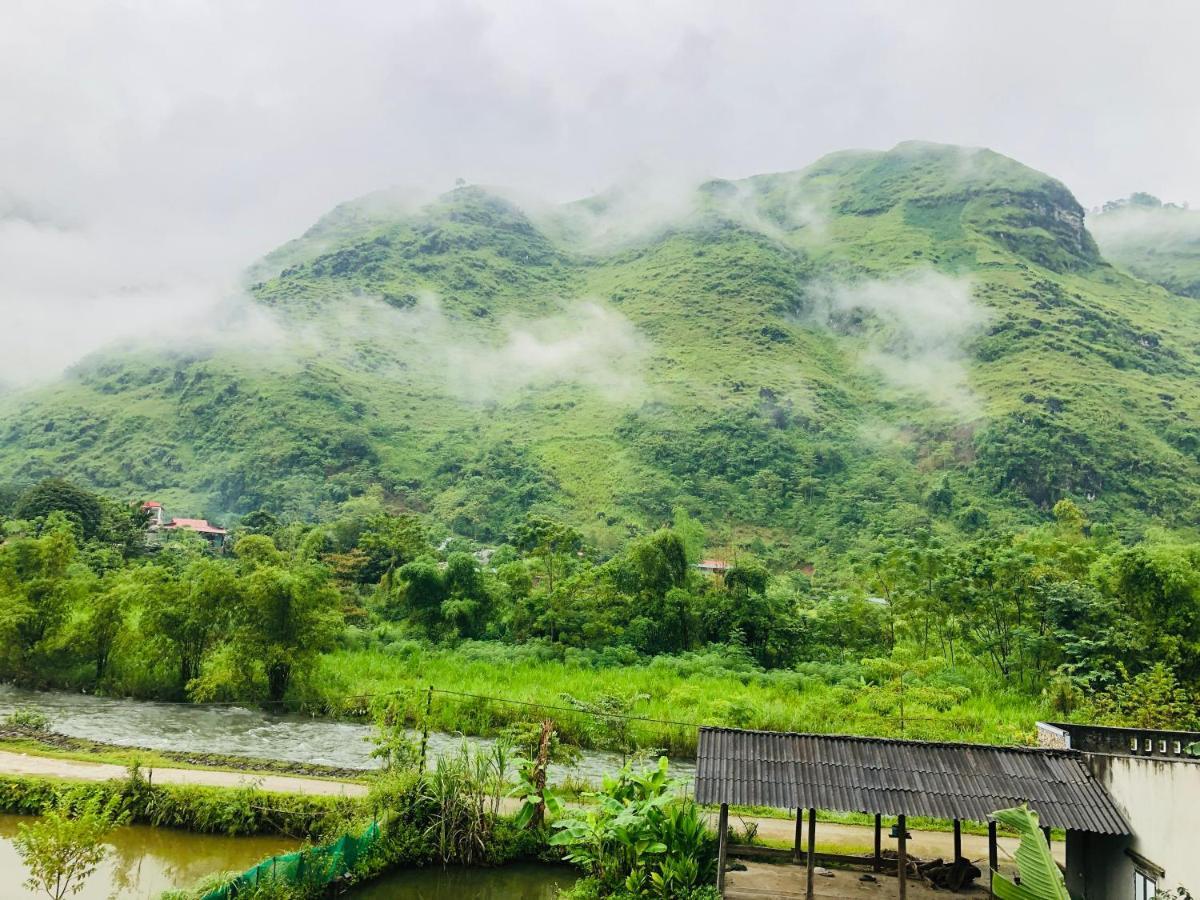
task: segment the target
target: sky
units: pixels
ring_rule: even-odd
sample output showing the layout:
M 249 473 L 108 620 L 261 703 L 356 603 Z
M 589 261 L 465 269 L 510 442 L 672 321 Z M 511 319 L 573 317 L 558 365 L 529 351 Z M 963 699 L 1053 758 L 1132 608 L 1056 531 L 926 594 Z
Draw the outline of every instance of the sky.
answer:
M 264 252 L 298 234 L 337 202 L 393 184 L 436 194 L 462 178 L 556 200 L 577 198 L 623 181 L 741 176 L 803 167 L 825 153 L 846 148 L 885 149 L 909 138 L 989 147 L 1063 179 L 1086 207 L 1142 189 L 1170 200 L 1200 202 L 1200 4 L 1138 0 L 967 2 L 963 0 L 776 2 L 517 0 L 355 0 L 351 2 L 6 0 L 0 10 L 0 383 L 14 384 L 60 370 L 91 349 L 122 336 L 192 329 L 234 290 L 238 272 Z

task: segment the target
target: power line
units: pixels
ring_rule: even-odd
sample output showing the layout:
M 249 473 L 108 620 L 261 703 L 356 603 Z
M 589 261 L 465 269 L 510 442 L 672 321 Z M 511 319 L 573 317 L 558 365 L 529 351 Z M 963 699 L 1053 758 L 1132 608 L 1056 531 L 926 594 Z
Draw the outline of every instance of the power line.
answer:
M 327 705 L 330 701 L 369 700 L 406 694 L 418 695 L 430 691 L 434 693 L 518 706 L 606 718 L 692 728 L 712 726 L 717 723 L 700 723 L 663 719 L 624 713 L 599 711 L 532 701 L 438 688 L 431 685 L 425 688 L 401 688 L 395 690 L 325 696 L 316 701 Z M 284 706 L 296 704 L 296 700 L 249 699 L 222 701 L 155 700 L 134 701 L 163 705 L 171 705 L 190 708 L 252 708 L 256 706 Z M 933 722 L 955 727 L 970 725 L 965 721 L 933 716 L 903 716 L 905 722 Z M 892 716 L 842 712 L 840 718 L 855 721 L 869 721 L 900 722 L 900 716 Z M 118 703 L 133 698 L 99 698 Z M 298 701 L 302 708 L 307 701 Z

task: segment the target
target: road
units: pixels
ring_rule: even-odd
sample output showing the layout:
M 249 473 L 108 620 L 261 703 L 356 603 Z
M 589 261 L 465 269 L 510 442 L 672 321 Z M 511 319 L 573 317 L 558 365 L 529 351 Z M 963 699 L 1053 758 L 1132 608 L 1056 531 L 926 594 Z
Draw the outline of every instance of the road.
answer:
M 366 784 L 299 776 L 160 767 L 145 771 L 154 784 L 185 784 L 232 788 L 255 786 L 265 791 L 315 795 L 358 797 L 367 794 Z M 101 781 L 126 778 L 126 767 L 114 764 L 31 755 L 0 750 L 0 774 L 46 777 L 86 781 Z M 817 821 L 817 849 L 829 848 L 869 850 L 873 845 L 873 829 L 868 826 L 849 825 Z M 951 833 L 912 830 L 907 850 L 911 855 L 926 859 L 951 856 L 954 849 Z M 794 820 L 734 815 L 730 817 L 731 825 L 740 832 L 749 821 L 757 824 L 759 838 L 790 843 L 794 837 Z M 963 833 L 963 853 L 972 860 L 986 863 L 988 852 L 986 836 Z M 1015 851 L 1016 839 L 1001 837 L 999 843 L 1002 857 Z M 1066 855 L 1063 843 L 1055 841 L 1053 847 L 1054 855 L 1061 863 Z M 501 806 L 507 812 L 516 812 L 516 800 L 506 799 Z M 894 849 L 894 842 L 885 837 L 884 847 Z
M 363 796 L 368 792 L 364 784 L 298 776 L 218 771 L 214 770 L 171 768 L 145 769 L 148 778 L 158 784 L 180 784 L 238 788 L 256 785 L 266 791 L 333 796 Z M 0 774 L 8 774 L 90 781 L 101 781 L 126 778 L 127 768 L 115 764 L 56 758 L 0 751 Z

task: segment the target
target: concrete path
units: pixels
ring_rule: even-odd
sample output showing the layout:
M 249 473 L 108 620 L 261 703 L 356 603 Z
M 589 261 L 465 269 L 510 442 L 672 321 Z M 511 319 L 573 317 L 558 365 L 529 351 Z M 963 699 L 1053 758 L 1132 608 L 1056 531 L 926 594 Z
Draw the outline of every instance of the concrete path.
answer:
M 363 796 L 368 792 L 365 784 L 286 775 L 230 772 L 198 769 L 163 768 L 146 768 L 145 773 L 155 784 L 186 784 L 237 788 L 255 786 L 267 791 L 330 796 Z M 101 781 L 126 778 L 126 767 L 114 764 L 55 758 L 0 751 L 0 773 L 41 777 L 49 777 L 89 781 Z

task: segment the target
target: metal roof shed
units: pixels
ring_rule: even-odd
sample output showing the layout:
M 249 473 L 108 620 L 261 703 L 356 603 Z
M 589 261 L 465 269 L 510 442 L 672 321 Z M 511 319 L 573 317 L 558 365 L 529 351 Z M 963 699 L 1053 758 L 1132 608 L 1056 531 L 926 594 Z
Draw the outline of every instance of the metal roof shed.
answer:
M 1130 829 L 1118 807 L 1090 773 L 1079 754 L 1071 751 L 829 735 L 798 734 L 703 727 L 699 733 L 695 798 L 700 803 L 721 805 L 720 889 L 723 879 L 728 805 L 758 805 L 798 811 L 795 858 L 799 860 L 802 811 L 809 808 L 809 848 L 813 842 L 816 809 L 874 814 L 876 821 L 876 869 L 880 862 L 880 816 L 898 816 L 900 892 L 905 896 L 905 816 L 914 814 L 954 820 L 956 858 L 960 853 L 960 819 L 988 822 L 995 869 L 995 824 L 988 819 L 993 811 L 1026 803 L 1038 812 L 1048 833 L 1050 827 L 1114 835 L 1130 834 Z M 808 853 L 810 897 L 813 856 Z

